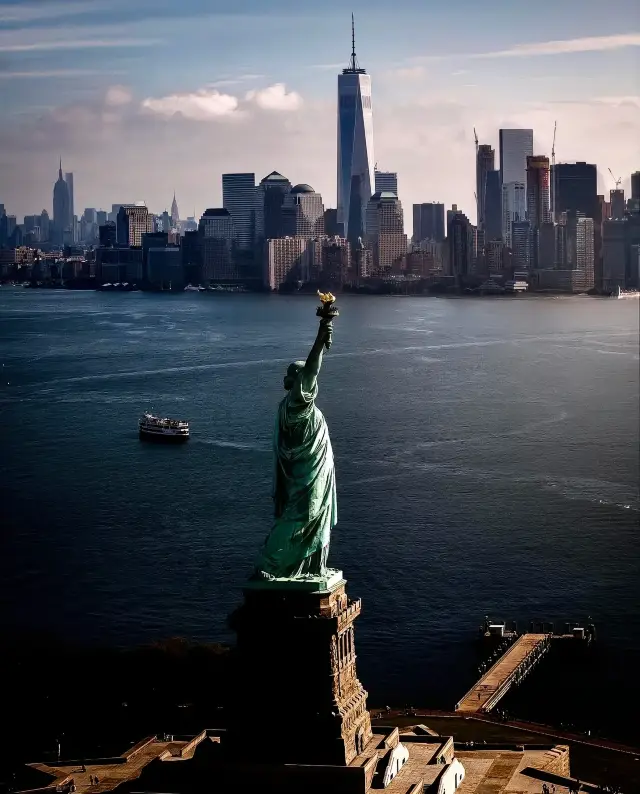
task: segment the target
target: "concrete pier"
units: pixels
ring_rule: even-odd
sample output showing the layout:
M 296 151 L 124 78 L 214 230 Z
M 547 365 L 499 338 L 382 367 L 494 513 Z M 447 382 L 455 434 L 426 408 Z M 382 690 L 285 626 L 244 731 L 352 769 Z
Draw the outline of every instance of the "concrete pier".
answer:
M 456 711 L 468 714 L 490 712 L 511 687 L 515 683 L 520 681 L 549 649 L 552 635 L 527 633 L 518 638 L 508 649 L 456 705 Z

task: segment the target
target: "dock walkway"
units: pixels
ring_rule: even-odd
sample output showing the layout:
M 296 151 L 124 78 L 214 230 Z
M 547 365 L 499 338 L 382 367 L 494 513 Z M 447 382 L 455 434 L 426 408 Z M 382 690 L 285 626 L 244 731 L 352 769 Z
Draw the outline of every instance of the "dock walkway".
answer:
M 509 648 L 456 705 L 456 711 L 469 714 L 483 712 L 488 712 L 492 709 L 515 682 L 523 677 L 548 649 L 550 645 L 550 635 L 527 633 L 518 638 Z

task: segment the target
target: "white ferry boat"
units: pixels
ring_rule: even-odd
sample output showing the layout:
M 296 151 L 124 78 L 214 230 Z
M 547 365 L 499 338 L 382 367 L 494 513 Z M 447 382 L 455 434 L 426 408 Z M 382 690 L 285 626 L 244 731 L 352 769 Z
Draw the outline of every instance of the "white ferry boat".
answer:
M 609 296 L 616 299 L 635 298 L 640 298 L 640 291 L 636 290 L 622 290 L 619 285 L 615 291 Z
M 145 413 L 139 420 L 139 436 L 141 440 L 168 442 L 186 442 L 189 438 L 189 425 L 187 421 L 167 418 L 158 417 L 150 413 Z

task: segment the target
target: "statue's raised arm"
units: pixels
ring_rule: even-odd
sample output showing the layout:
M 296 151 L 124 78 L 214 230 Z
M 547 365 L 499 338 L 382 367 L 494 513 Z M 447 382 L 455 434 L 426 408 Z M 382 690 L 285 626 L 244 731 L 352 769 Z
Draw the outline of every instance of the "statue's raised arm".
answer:
M 317 335 L 306 361 L 289 364 L 283 384 L 287 394 L 280 403 L 274 436 L 275 469 L 274 486 L 274 523 L 262 549 L 255 571 L 256 577 L 270 579 L 326 576 L 326 564 L 331 530 L 337 522 L 337 512 L 334 461 L 327 425 L 323 415 L 314 403 L 317 393 L 317 379 L 322 362 L 324 348 L 330 348 L 332 341 L 332 321 L 339 314 L 334 306 L 335 298 L 330 294 L 320 295 L 322 303 L 316 314 L 321 318 Z

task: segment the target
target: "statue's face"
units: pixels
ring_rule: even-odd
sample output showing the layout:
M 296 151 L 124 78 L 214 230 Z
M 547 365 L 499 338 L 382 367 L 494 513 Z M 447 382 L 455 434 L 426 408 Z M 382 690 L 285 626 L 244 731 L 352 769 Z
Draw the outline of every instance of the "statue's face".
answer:
M 294 362 L 289 365 L 283 381 L 284 389 L 288 391 L 292 388 L 295 382 L 296 378 L 304 366 L 304 362 L 297 361 L 299 362 Z

